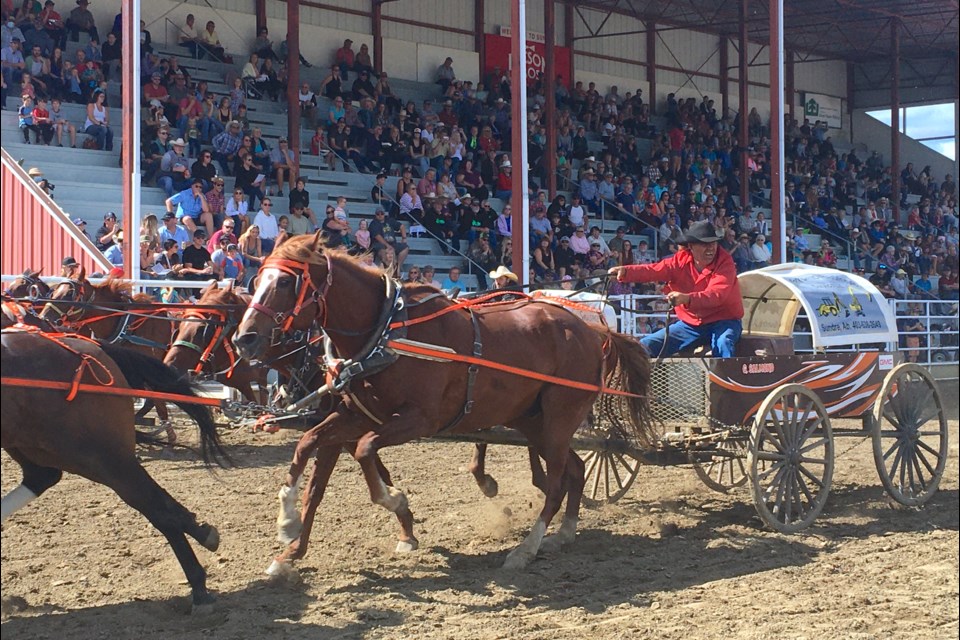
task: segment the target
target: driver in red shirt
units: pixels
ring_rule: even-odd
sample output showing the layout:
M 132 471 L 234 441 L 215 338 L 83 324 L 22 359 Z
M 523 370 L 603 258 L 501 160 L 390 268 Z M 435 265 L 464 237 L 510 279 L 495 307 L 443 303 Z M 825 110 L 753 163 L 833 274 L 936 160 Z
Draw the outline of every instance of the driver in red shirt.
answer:
M 682 248 L 678 253 L 654 264 L 617 266 L 608 271 L 620 282 L 666 282 L 667 298 L 674 308 L 678 320 L 666 328 L 646 336 L 641 341 L 649 354 L 669 356 L 685 349 L 708 344 L 715 357 L 733 357 L 742 329 L 743 305 L 734 262 L 729 253 L 718 249 L 719 237 L 710 221 L 701 221 L 691 225 L 681 240 Z M 665 339 L 668 343 L 664 350 Z

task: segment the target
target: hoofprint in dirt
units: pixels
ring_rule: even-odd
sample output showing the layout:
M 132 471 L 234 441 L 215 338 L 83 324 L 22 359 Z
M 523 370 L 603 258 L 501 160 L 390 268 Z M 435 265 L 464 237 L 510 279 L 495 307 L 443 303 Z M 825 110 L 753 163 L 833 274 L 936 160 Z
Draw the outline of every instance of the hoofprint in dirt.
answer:
M 786 537 L 763 529 L 745 490 L 726 495 L 709 492 L 688 468 L 645 468 L 627 496 L 614 505 L 585 511 L 576 543 L 557 555 L 539 557 L 525 572 L 511 573 L 499 568 L 509 550 L 523 538 L 542 498 L 531 486 L 525 449 L 491 446 L 487 468 L 501 484 L 498 498 L 483 498 L 466 470 L 472 449 L 469 445 L 425 442 L 382 451 L 396 483 L 409 493 L 421 549 L 405 556 L 393 553 L 398 525 L 391 514 L 371 504 L 356 462 L 342 455 L 318 514 L 311 553 L 299 564 L 300 580 L 280 583 L 262 574 L 279 547 L 275 540 L 276 496 L 298 433 L 252 434 L 239 430 L 224 434 L 241 468 L 210 473 L 186 452 L 143 451 L 146 468 L 177 500 L 219 528 L 223 540 L 217 554 L 196 549 L 219 599 L 211 615 L 189 616 L 188 588 L 159 534 L 106 488 L 72 476 L 6 521 L 2 535 L 3 635 L 19 638 L 492 638 L 931 638 L 956 637 L 958 621 L 958 427 L 951 421 L 949 462 L 938 494 L 921 510 L 892 507 L 878 480 L 869 441 L 840 440 L 832 494 L 818 521 L 804 533 Z M 4 453 L 2 485 L 4 493 L 19 483 L 19 469 Z M 189 440 L 191 428 L 179 426 L 181 438 Z

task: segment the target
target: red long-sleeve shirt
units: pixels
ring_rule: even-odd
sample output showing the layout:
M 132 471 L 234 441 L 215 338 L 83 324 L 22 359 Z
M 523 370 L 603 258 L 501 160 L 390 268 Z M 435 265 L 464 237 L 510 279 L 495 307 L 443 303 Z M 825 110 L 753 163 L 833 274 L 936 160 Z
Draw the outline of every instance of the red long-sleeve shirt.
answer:
M 689 294 L 691 299 L 688 304 L 676 307 L 675 312 L 679 319 L 693 326 L 698 326 L 722 320 L 742 319 L 744 311 L 735 265 L 730 255 L 726 251 L 718 250 L 714 261 L 700 272 L 695 269 L 692 253 L 685 248 L 678 253 L 655 264 L 624 266 L 618 275 L 618 282 L 667 282 L 666 291 L 676 291 Z

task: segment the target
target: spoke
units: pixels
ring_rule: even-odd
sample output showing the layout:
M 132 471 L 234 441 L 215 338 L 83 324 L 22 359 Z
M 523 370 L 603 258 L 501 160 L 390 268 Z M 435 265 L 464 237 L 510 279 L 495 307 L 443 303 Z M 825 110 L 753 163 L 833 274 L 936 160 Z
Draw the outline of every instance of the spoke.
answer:
M 784 466 L 786 464 L 784 460 L 779 460 L 776 464 L 772 465 L 767 469 L 757 474 L 757 478 L 758 482 L 763 480 L 772 473 L 779 473 Z
M 814 418 L 809 421 L 809 425 L 804 429 L 797 443 L 802 443 L 809 439 L 817 429 L 821 427 L 823 421 L 819 414 L 815 414 Z
M 766 496 L 766 502 L 770 503 L 774 493 L 778 488 L 787 469 L 786 465 L 780 467 L 765 490 Z
M 783 482 L 783 488 L 782 497 L 779 501 L 780 520 L 786 524 L 790 523 L 792 519 L 793 508 L 792 487 L 792 479 L 795 471 L 792 467 L 785 475 Z
M 619 490 L 623 489 L 624 485 L 623 481 L 620 476 L 617 466 L 611 458 L 610 463 L 610 468 L 612 472 L 614 479 L 617 484 L 617 489 Z
M 593 471 L 598 462 L 599 458 L 599 452 L 589 452 L 585 460 L 585 477 L 589 477 Z
M 743 460 L 739 458 L 735 458 L 735 462 L 739 471 L 739 476 L 743 477 L 747 475 L 747 471 L 744 464 Z M 733 477 L 734 479 L 734 471 L 731 465 L 731 473 L 732 483 L 734 482 Z
M 785 447 L 789 446 L 789 442 L 785 436 L 784 431 L 785 426 L 783 422 L 785 415 L 785 410 L 782 403 L 779 405 L 781 408 L 781 414 L 778 418 L 775 408 L 771 410 L 771 421 L 777 436 L 779 444 L 778 448 L 782 450 Z
M 607 455 L 603 455 L 603 459 L 602 462 L 603 468 L 604 486 L 605 496 L 609 497 L 611 495 L 610 486 L 610 463 L 609 459 Z
M 903 467 L 906 469 L 906 473 L 908 485 L 904 485 L 909 487 L 911 495 L 916 495 L 914 489 L 916 485 L 914 474 L 914 462 L 908 451 L 904 459 Z
M 800 449 L 799 452 L 801 455 L 809 452 L 814 449 L 822 447 L 826 448 L 829 443 L 828 439 L 824 437 L 805 446 Z
M 619 461 L 622 466 L 629 471 L 631 476 L 635 474 L 640 466 L 639 462 L 627 457 L 620 453 L 613 453 Z
M 898 451 L 898 455 L 896 457 L 896 461 L 899 461 L 899 486 L 902 491 L 906 485 L 906 469 L 907 465 L 906 461 L 903 456 L 903 447 Z
M 930 437 L 937 438 L 942 437 L 942 431 L 938 429 L 939 430 L 933 431 L 917 431 L 917 435 L 921 437 Z
M 891 411 L 890 406 L 891 403 L 888 402 L 884 407 L 883 413 L 883 417 L 894 426 L 895 429 L 902 432 L 902 428 L 901 423 L 898 417 Z
M 601 469 L 597 468 L 594 475 L 593 480 L 591 492 L 591 498 L 595 500 L 599 492 L 600 477 Z M 593 467 L 597 467 L 597 465 L 602 465 L 602 455 L 597 452 L 596 461 Z
M 891 454 L 895 452 L 899 454 L 902 446 L 902 443 L 899 438 L 895 443 L 893 443 L 883 455 L 883 459 L 887 460 Z
M 808 501 L 811 505 L 815 503 L 815 497 L 808 487 L 806 482 L 804 480 L 803 476 L 808 473 L 802 468 L 800 469 L 801 473 L 797 477 L 798 486 Z
M 932 455 L 939 461 L 941 457 L 941 455 L 939 451 L 932 448 L 925 442 L 920 439 L 917 443 L 918 448 L 921 448 L 927 451 Z
M 798 473 L 794 473 L 792 476 L 792 491 L 793 501 L 796 506 L 796 511 L 801 520 L 807 510 L 805 508 L 805 504 L 803 498 L 800 494 L 800 481 Z
M 936 469 L 936 465 L 931 465 L 929 461 L 922 450 L 918 448 L 915 452 L 916 459 L 918 463 L 922 463 L 931 477 L 936 477 L 937 474 Z
M 800 473 L 808 478 L 811 482 L 815 484 L 819 492 L 825 488 L 822 480 L 814 475 L 804 467 L 800 466 L 799 469 Z
M 890 438 L 900 438 L 903 434 L 903 432 L 899 430 L 893 431 L 886 430 L 882 430 L 880 433 L 881 437 Z
M 760 426 L 760 440 L 766 440 L 781 453 L 785 453 L 784 446 L 782 440 L 782 435 L 778 438 L 768 430 L 766 424 Z
M 816 458 L 802 457 L 798 460 L 801 464 L 822 465 L 826 465 L 826 458 Z
M 922 489 L 921 493 L 926 490 L 928 484 L 925 478 L 915 451 L 910 460 L 911 466 Z
M 940 412 L 940 407 L 934 403 L 929 403 L 931 404 L 921 405 L 921 408 L 927 410 L 920 413 L 915 419 L 913 424 L 918 428 L 926 424 L 935 418 L 939 418 Z
M 756 459 L 764 461 L 777 461 L 785 459 L 785 455 L 779 453 L 764 451 L 758 451 L 756 454 Z
M 774 480 L 777 489 L 774 501 L 775 512 L 782 516 L 782 503 L 785 491 L 786 491 L 787 479 L 790 473 L 790 467 L 785 466 L 780 474 L 777 475 Z

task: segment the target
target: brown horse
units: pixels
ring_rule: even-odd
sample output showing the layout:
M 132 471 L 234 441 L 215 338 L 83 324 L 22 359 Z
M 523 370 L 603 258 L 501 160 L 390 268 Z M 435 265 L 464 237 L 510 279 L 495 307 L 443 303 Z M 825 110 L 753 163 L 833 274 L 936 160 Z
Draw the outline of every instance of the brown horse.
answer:
M 5 291 L 6 295 L 15 298 L 45 298 L 52 289 L 41 278 L 42 269 L 34 271 L 28 268 L 20 275 L 13 280 Z
M 144 294 L 132 294 L 132 285 L 120 279 L 109 278 L 97 286 L 85 279 L 85 270 L 81 267 L 72 278 L 57 284 L 49 293 L 46 304 L 40 314 L 43 319 L 57 322 L 65 329 L 112 344 L 133 349 L 143 354 L 159 359 L 164 357 L 171 340 L 173 324 L 166 310 L 154 311 L 147 307 L 154 299 Z M 137 415 L 138 419 L 155 407 L 161 422 L 160 428 L 165 430 L 169 442 L 175 442 L 176 435 L 163 402 L 154 402 L 147 400 Z M 127 311 L 117 308 L 117 304 L 142 303 L 144 308 Z
M 164 363 L 182 372 L 190 372 L 199 376 L 207 375 L 218 381 L 239 391 L 248 401 L 266 405 L 267 369 L 263 367 L 254 368 L 246 361 L 236 356 L 230 340 L 252 296 L 235 291 L 232 284 L 220 290 L 215 282 L 202 291 L 198 305 L 221 307 L 217 309 L 199 309 L 187 311 L 164 359 Z M 255 396 L 252 389 L 252 382 L 258 383 L 259 397 Z
M 112 488 L 128 505 L 141 512 L 168 540 L 190 583 L 194 607 L 213 602 L 206 588 L 206 574 L 184 536 L 188 534 L 209 550 L 217 550 L 220 535 L 213 526 L 198 523 L 195 516 L 171 497 L 148 474 L 136 458 L 133 401 L 130 396 L 94 394 L 82 389 L 71 401 L 66 390 L 42 388 L 38 381 L 72 384 L 79 370 L 81 384 L 103 385 L 110 382 L 116 390 L 147 389 L 184 396 L 194 396 L 192 388 L 180 375 L 159 361 L 127 349 L 98 344 L 88 339 L 5 329 L 2 334 L 2 367 L 4 376 L 13 376 L 34 384 L 18 387 L 16 380 L 6 379 L 1 387 L 2 447 L 22 467 L 23 482 L 2 499 L 2 521 L 58 482 L 66 470 Z M 203 460 L 207 462 L 226 459 L 209 411 L 186 397 L 180 405 L 199 425 Z
M 567 506 L 561 527 L 549 544 L 555 547 L 574 540 L 584 479 L 584 463 L 570 447 L 573 436 L 604 386 L 620 378 L 630 395 L 627 419 L 635 437 L 645 444 L 652 441 L 649 410 L 645 397 L 649 375 L 649 361 L 639 344 L 600 325 L 589 325 L 567 310 L 549 303 L 524 300 L 485 306 L 455 303 L 428 286 L 408 284 L 398 289 L 383 271 L 366 267 L 345 252 L 322 248 L 320 234 L 294 238 L 277 247 L 260 272 L 257 290 L 233 341 L 242 356 L 254 360 L 267 348 L 265 337 L 275 330 L 305 329 L 315 322 L 329 335 L 329 381 L 340 394 L 338 405 L 328 417 L 301 438 L 280 496 L 282 530 L 296 521 L 296 488 L 310 457 L 316 452 L 315 468 L 304 497 L 300 532 L 270 569 L 273 573 L 290 570 L 289 562 L 304 555 L 313 518 L 337 457 L 339 445 L 356 443 L 353 452 L 363 471 L 373 502 L 397 514 L 403 528 L 397 550 L 412 550 L 418 546 L 405 493 L 384 483 L 374 457 L 378 449 L 445 432 L 464 433 L 502 424 L 520 430 L 546 463 L 547 478 L 544 507 L 527 538 L 507 556 L 505 567 L 520 568 L 532 561 L 541 548 L 548 525 L 567 496 Z M 408 393 L 410 380 L 418 380 L 418 393 Z

